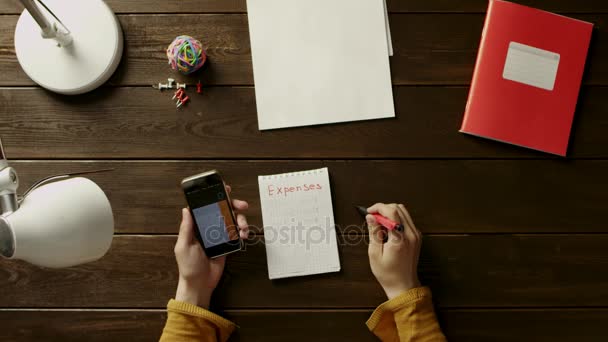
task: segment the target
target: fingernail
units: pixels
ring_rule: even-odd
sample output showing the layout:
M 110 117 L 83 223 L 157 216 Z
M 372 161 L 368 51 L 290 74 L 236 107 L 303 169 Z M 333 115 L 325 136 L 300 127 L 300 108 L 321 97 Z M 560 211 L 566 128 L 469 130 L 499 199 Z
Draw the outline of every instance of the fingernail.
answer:
M 375 222 L 374 218 L 372 217 L 374 216 L 369 215 L 367 217 L 366 215 L 366 220 L 368 224 L 374 224 Z

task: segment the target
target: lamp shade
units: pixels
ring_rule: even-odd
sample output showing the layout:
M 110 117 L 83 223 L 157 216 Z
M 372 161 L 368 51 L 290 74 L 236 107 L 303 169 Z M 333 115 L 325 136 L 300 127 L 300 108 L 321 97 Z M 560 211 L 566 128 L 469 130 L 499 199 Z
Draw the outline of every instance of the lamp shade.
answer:
M 114 222 L 112 210 L 108 199 L 100 187 L 88 179 L 79 177 L 43 185 L 31 192 L 23 201 L 17 211 L 3 218 L 4 228 L 12 233 L 12 248 L 4 248 L 11 251 L 13 255 L 5 255 L 10 258 L 23 260 L 39 266 L 55 268 L 68 267 L 97 260 L 107 252 L 111 244 L 114 230 Z

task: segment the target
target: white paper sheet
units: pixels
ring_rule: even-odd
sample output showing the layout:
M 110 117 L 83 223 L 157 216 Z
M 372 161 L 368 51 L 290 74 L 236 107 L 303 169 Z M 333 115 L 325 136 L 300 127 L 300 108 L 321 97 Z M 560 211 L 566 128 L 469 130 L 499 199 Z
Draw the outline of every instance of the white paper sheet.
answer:
M 386 4 L 386 0 L 384 0 L 385 14 L 386 29 L 387 35 L 389 52 L 389 56 L 393 56 L 394 54 L 392 42 L 392 37 L 391 33 L 389 20 L 388 13 L 388 9 Z
M 395 117 L 389 61 L 388 26 L 384 0 L 247 0 L 258 118 L 260 130 L 341 122 L 391 117 Z
M 327 168 L 315 170 L 258 177 L 262 211 L 269 278 L 274 279 L 340 271 L 340 263 L 338 253 L 328 172 Z
M 510 42 L 503 73 L 503 78 L 547 90 L 551 91 L 554 89 L 560 58 L 560 54 L 515 42 Z

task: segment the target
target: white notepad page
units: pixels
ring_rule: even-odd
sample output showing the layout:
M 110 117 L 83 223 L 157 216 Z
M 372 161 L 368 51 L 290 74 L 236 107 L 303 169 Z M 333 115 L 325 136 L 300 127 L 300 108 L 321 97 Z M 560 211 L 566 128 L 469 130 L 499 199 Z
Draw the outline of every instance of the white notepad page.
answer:
M 328 168 L 322 169 L 258 177 L 264 228 L 264 234 L 269 275 L 269 279 L 275 279 L 333 272 L 338 272 L 340 267 L 329 180 Z
M 261 130 L 391 117 L 395 116 L 389 61 L 388 26 L 384 0 L 248 0 L 247 4 L 259 129 Z

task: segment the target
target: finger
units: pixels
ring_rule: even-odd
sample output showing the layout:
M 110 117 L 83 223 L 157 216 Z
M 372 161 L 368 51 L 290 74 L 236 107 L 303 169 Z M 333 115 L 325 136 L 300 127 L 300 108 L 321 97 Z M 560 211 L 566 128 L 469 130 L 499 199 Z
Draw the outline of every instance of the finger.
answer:
M 182 221 L 181 221 L 179 233 L 176 245 L 187 245 L 191 243 L 193 239 L 193 232 L 194 226 L 191 214 L 189 209 L 183 207 L 182 212 Z
M 405 210 L 402 208 L 406 208 L 401 204 L 396 206 L 400 217 L 401 222 L 403 222 L 404 226 L 404 233 L 403 231 L 401 238 L 405 237 L 410 241 L 414 241 L 417 237 L 417 235 L 415 231 L 413 226 L 409 223 Z
M 372 207 L 367 208 L 368 213 L 378 213 L 378 208 L 385 205 L 384 203 L 377 203 L 371 206 Z
M 230 194 L 232 189 L 230 185 L 223 184 L 225 185 L 225 189 L 227 194 Z
M 400 219 L 398 214 L 398 210 L 396 205 L 389 205 L 382 203 L 378 203 L 367 209 L 369 214 L 370 213 L 378 213 L 383 216 L 399 223 L 403 223 L 404 222 L 400 222 Z
M 245 201 L 235 199 L 232 201 L 232 205 L 234 209 L 239 210 L 246 210 L 249 208 L 249 204 Z
M 402 210 L 400 206 L 403 206 L 401 205 L 394 204 L 394 205 L 397 209 L 397 212 L 402 223 L 404 227 L 404 229 L 403 233 L 405 233 L 407 231 L 413 229 L 411 228 L 406 216 Z
M 421 238 L 422 234 L 417 228 L 414 223 L 409 212 L 406 207 L 402 204 L 398 204 L 400 205 L 398 206 L 399 210 L 405 218 L 405 222 L 410 229 L 416 234 L 418 238 Z
M 248 223 L 245 216 L 241 214 L 237 214 L 237 222 L 241 239 L 248 239 L 249 232 L 249 228 Z
M 215 272 L 212 271 L 212 273 L 216 273 L 216 272 L 220 274 L 222 273 L 225 265 L 226 260 L 226 256 L 220 256 L 220 257 L 209 259 L 209 263 L 211 268 L 215 270 L 217 271 Z
M 385 243 L 384 249 L 395 247 L 399 246 L 404 241 L 405 233 L 406 232 L 395 229 L 387 229 L 387 240 Z M 386 204 L 387 210 L 383 210 L 384 214 L 380 214 L 391 219 L 396 222 L 403 222 L 401 217 L 399 215 L 399 211 L 396 204 Z M 397 219 L 393 218 L 393 215 L 396 213 Z M 396 211 L 395 213 L 391 212 Z
M 370 258 L 378 258 L 382 256 L 383 250 L 383 237 L 384 235 L 382 227 L 380 226 L 372 215 L 367 215 L 366 218 L 367 223 L 369 232 L 369 241 L 368 253 Z
M 239 236 L 241 240 L 248 240 L 249 238 L 249 232 L 250 232 L 249 228 L 239 229 Z

